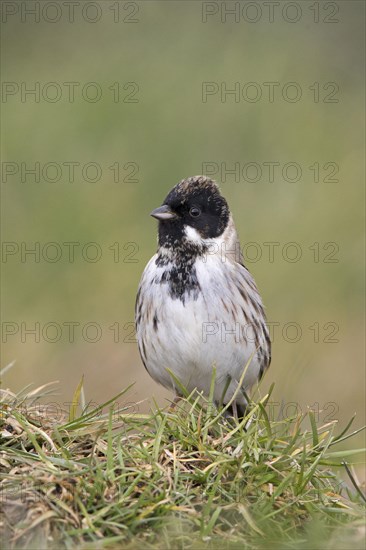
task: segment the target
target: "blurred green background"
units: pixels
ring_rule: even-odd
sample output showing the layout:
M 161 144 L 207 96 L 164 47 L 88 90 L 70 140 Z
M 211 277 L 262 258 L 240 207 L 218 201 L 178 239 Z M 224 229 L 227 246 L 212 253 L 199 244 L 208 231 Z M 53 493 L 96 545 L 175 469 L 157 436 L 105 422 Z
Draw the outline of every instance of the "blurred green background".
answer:
M 16 365 L 4 376 L 4 385 L 16 391 L 27 384 L 60 380 L 60 394 L 52 401 L 67 402 L 84 373 L 86 398 L 99 404 L 134 381 L 128 400 L 140 401 L 139 410 L 147 410 L 153 397 L 162 405 L 172 396 L 152 381 L 143 368 L 132 333 L 135 294 L 143 268 L 156 249 L 156 222 L 148 216 L 178 180 L 210 169 L 231 206 L 250 269 L 262 293 L 270 322 L 279 323 L 274 333 L 273 362 L 261 391 L 275 381 L 274 402 L 285 402 L 285 414 L 311 406 L 319 411 L 319 423 L 338 418 L 342 426 L 356 410 L 358 427 L 364 421 L 364 311 L 363 162 L 364 2 L 297 2 L 301 12 L 281 1 L 271 23 L 264 3 L 258 10 L 242 1 L 239 16 L 225 15 L 225 10 L 239 3 L 163 2 L 100 2 L 75 5 L 73 24 L 62 2 L 61 15 L 51 5 L 37 18 L 24 12 L 21 3 L 9 2 L 2 27 L 2 140 L 3 278 L 2 301 L 3 341 L 2 367 L 15 359 Z M 296 182 L 292 172 L 282 172 L 288 162 L 300 165 L 301 177 Z M 285 85 L 294 81 L 303 94 L 295 103 L 290 100 L 296 90 Z M 276 162 L 274 181 L 269 182 L 267 162 Z M 40 259 L 20 252 L 39 245 Z M 302 258 L 291 263 L 296 251 L 286 243 L 297 242 Z M 66 243 L 75 242 L 75 260 L 70 262 Z M 39 163 L 40 179 L 23 171 Z M 269 100 L 268 82 L 276 82 L 273 101 Z M 213 94 L 203 98 L 202 89 L 210 81 Z M 240 96 L 220 94 L 239 85 Z M 69 176 L 69 162 L 76 162 L 74 182 Z M 258 101 L 250 101 L 256 88 L 263 92 Z M 25 332 L 39 325 L 39 338 Z M 262 176 L 254 182 L 256 166 L 262 168 Z M 73 339 L 68 333 L 72 322 L 77 323 Z M 39 97 L 24 92 L 38 86 Z M 236 164 L 239 174 L 224 174 Z M 277 243 L 271 259 L 268 242 Z M 73 83 L 75 96 L 72 102 L 68 91 Z M 99 101 L 92 101 L 96 90 L 102 92 Z M 102 257 L 92 263 L 96 250 Z M 51 261 L 61 249 L 61 258 Z

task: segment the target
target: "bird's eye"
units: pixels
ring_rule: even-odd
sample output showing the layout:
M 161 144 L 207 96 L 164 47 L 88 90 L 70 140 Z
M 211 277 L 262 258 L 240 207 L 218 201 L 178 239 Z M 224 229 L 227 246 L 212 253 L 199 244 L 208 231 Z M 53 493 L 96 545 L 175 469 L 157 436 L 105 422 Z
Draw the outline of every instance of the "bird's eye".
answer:
M 201 212 L 200 208 L 196 207 L 191 207 L 189 212 L 191 217 L 195 218 L 199 216 L 200 216 Z

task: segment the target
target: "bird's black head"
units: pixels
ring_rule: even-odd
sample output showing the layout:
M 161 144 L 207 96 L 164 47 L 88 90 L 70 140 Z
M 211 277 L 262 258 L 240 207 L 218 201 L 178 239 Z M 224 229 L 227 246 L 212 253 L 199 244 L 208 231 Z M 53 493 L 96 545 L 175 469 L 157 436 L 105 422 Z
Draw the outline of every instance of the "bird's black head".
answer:
M 228 224 L 230 213 L 226 200 L 221 196 L 218 186 L 214 181 L 204 176 L 194 176 L 181 181 L 170 192 L 165 199 L 162 206 L 154 210 L 151 215 L 159 220 L 159 245 L 167 247 L 178 247 L 183 244 L 192 245 L 199 244 L 204 240 L 209 240 L 221 236 Z

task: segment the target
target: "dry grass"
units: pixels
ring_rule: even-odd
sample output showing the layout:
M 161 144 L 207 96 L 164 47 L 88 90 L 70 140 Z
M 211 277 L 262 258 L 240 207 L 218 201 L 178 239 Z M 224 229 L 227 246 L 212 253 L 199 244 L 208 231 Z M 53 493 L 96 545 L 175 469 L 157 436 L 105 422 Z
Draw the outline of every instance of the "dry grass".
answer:
M 358 486 L 351 491 L 335 473 L 349 457 L 356 457 L 360 450 L 334 450 L 335 444 L 340 444 L 352 434 L 345 433 L 335 436 L 335 422 L 318 427 L 312 414 L 307 415 L 309 429 L 304 428 L 307 419 L 303 415 L 292 422 L 270 421 L 266 412 L 267 396 L 252 405 L 244 421 L 228 420 L 210 402 L 191 394 L 173 411 L 158 409 L 148 415 L 138 415 L 127 405 L 120 404 L 126 397 L 126 390 L 107 403 L 90 411 L 84 403 L 78 414 L 78 405 L 83 396 L 81 383 L 76 391 L 69 411 L 51 410 L 45 403 L 50 396 L 50 384 L 32 391 L 27 389 L 16 395 L 8 390 L 2 390 L 1 435 L 1 538 L 5 548 L 71 548 L 75 547 L 152 548 L 336 548 L 362 548 L 365 534 L 362 490 Z M 348 465 L 352 483 L 357 484 Z

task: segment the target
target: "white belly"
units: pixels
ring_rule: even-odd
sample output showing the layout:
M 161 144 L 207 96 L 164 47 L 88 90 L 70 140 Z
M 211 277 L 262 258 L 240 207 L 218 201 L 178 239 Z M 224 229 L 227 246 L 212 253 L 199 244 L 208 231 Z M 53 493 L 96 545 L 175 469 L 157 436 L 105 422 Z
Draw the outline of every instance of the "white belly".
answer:
M 196 263 L 197 277 L 201 290 L 196 299 L 186 299 L 184 304 L 181 300 L 170 298 L 168 284 L 159 283 L 159 270 L 163 271 L 167 268 L 156 268 L 154 256 L 147 266 L 141 281 L 141 292 L 144 297 L 145 321 L 137 324 L 137 336 L 147 370 L 154 379 L 163 385 L 180 393 L 174 380 L 169 371 L 190 391 L 196 388 L 208 396 L 214 368 L 216 367 L 215 400 L 221 401 L 224 389 L 231 380 L 225 395 L 224 403 L 228 401 L 232 396 L 244 371 L 245 375 L 243 387 L 248 390 L 258 379 L 260 368 L 256 347 L 249 320 L 250 314 L 240 308 L 240 295 L 235 285 L 230 284 L 230 279 L 233 275 L 233 266 L 228 264 L 224 268 L 222 262 L 214 257 Z M 245 397 L 239 393 L 236 399 L 239 403 L 245 404 Z

